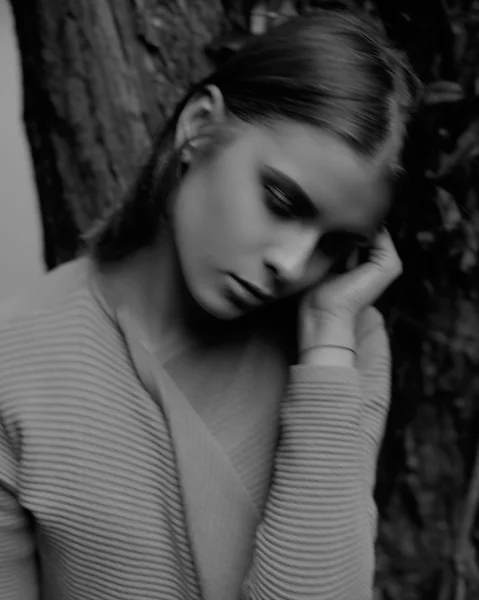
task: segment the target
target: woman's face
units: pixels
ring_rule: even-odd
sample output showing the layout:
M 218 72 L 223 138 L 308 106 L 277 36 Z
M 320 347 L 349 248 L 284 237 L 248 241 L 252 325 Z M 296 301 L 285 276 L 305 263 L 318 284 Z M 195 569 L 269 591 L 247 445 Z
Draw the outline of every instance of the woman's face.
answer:
M 264 305 L 306 290 L 320 282 L 336 262 L 349 254 L 355 245 L 370 241 L 382 220 L 388 205 L 387 183 L 379 168 L 360 157 L 343 142 L 315 128 L 296 123 L 282 123 L 273 129 L 243 124 L 233 140 L 208 156 L 192 161 L 182 181 L 175 204 L 174 227 L 178 255 L 186 284 L 193 297 L 202 308 L 218 318 L 233 319 Z

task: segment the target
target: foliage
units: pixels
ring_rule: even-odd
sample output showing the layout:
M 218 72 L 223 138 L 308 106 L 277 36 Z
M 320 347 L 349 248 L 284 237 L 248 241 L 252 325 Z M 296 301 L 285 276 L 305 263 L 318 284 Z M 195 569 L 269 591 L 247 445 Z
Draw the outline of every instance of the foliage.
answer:
M 264 2 L 223 0 L 234 26 L 206 49 L 216 62 L 235 52 L 252 32 L 259 33 L 276 21 L 295 13 L 307 14 L 320 7 L 342 4 L 360 5 L 378 16 L 396 45 L 405 52 L 424 85 L 420 106 L 410 129 L 404 153 L 406 177 L 397 184 L 394 208 L 387 222 L 403 259 L 405 272 L 380 303 L 391 335 L 394 363 L 393 402 L 380 461 L 376 495 L 381 517 L 379 529 L 376 598 L 383 600 L 463 600 L 479 596 L 479 572 L 476 555 L 479 550 L 479 528 L 476 515 L 479 492 L 479 463 L 476 459 L 479 379 L 475 366 L 479 361 L 479 238 L 479 110 L 479 2 L 470 0 L 387 0 L 342 2 L 273 0 Z

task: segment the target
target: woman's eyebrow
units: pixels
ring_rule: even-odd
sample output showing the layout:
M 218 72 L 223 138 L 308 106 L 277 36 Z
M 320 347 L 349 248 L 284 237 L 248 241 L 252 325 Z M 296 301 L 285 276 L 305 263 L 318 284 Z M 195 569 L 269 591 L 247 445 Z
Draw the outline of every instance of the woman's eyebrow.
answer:
M 318 214 L 318 210 L 311 198 L 299 184 L 293 179 L 283 172 L 269 165 L 265 165 L 265 175 L 269 176 L 277 181 L 288 195 L 292 197 L 301 204 L 305 216 L 309 216 L 313 217 Z

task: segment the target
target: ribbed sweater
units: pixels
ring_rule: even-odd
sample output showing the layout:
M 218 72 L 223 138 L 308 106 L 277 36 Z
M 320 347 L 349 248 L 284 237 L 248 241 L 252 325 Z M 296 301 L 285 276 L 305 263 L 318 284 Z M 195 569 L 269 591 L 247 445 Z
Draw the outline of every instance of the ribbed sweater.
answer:
M 89 259 L 80 259 L 50 272 L 23 298 L 0 313 L 0 599 L 10 600 L 371 600 L 373 587 L 376 514 L 372 494 L 377 456 L 389 403 L 389 349 L 382 319 L 376 310 L 368 308 L 357 322 L 358 360 L 354 367 L 287 365 L 274 333 L 267 326 L 200 347 L 186 348 L 161 365 L 124 326 L 107 312 L 91 288 Z

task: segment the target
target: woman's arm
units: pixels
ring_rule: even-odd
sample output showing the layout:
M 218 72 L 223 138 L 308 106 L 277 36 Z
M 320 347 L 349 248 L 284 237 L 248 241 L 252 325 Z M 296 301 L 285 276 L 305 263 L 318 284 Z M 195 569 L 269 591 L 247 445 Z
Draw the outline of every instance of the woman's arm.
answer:
M 3 423 L 0 416 L 0 599 L 5 600 L 37 600 L 39 596 L 35 558 L 34 537 L 29 526 L 27 515 L 18 502 L 16 496 L 16 488 L 17 470 L 13 450 L 7 436 L 6 428 Z
M 293 366 L 290 386 L 282 409 L 279 447 L 276 455 L 274 476 L 262 523 L 258 529 L 252 565 L 244 587 L 243 600 L 303 600 L 307 598 L 322 600 L 369 600 L 372 596 L 374 569 L 375 508 L 372 496 L 377 455 L 389 403 L 389 347 L 380 315 L 374 311 L 374 324 L 357 343 L 358 361 L 356 367 L 349 364 L 348 351 L 327 353 L 321 348 L 323 362 Z

